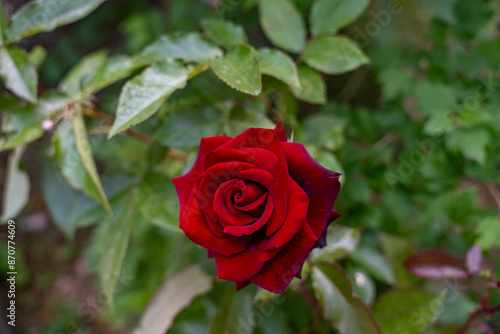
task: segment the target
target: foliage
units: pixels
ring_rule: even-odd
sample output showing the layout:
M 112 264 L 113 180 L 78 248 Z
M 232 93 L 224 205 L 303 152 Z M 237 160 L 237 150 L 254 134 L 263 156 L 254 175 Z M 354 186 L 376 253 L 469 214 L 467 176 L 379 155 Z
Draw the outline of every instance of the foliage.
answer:
M 58 228 L 72 241 L 80 228 L 93 226 L 86 257 L 97 277 L 96 288 L 105 296 L 99 318 L 129 332 L 152 319 L 158 333 L 244 333 L 465 333 L 473 328 L 486 333 L 500 331 L 499 304 L 500 195 L 498 169 L 500 161 L 499 39 L 497 28 L 500 8 L 495 1 L 374 1 L 318 0 L 222 1 L 214 8 L 197 0 L 170 1 L 168 14 L 145 2 L 123 2 L 35 0 L 9 14 L 0 4 L 0 110 L 2 114 L 0 150 L 10 151 L 2 220 L 30 213 L 29 182 L 20 159 L 26 147 L 37 147 L 45 156 L 31 182 L 41 185 L 44 202 Z M 193 163 L 200 138 L 221 134 L 233 136 L 250 127 L 271 127 L 279 121 L 324 167 L 343 173 L 341 192 L 335 208 L 344 215 L 327 232 L 327 247 L 313 251 L 303 270 L 302 280 L 295 280 L 281 297 L 250 286 L 235 294 L 232 284 L 216 280 L 214 264 L 178 229 L 178 201 L 170 179 L 187 171 Z M 60 324 L 55 320 L 43 332 L 63 331 L 67 318 Z M 83 326 L 90 326 L 76 313 L 67 316 Z M 110 22 L 118 22 L 118 32 L 105 31 Z M 160 296 L 174 300 L 167 306 Z M 57 35 L 58 44 L 46 42 Z

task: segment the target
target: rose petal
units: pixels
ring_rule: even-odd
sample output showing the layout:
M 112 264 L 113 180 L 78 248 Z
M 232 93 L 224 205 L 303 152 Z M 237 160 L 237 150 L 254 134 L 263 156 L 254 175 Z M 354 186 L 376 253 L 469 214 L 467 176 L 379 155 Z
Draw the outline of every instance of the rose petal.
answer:
M 187 209 L 180 223 L 180 227 L 193 242 L 213 251 L 229 256 L 240 252 L 248 248 L 253 238 L 245 236 L 236 238 L 237 237 L 227 236 L 222 238 L 215 235 L 209 227 L 204 214 L 195 198 L 191 197 L 190 201 L 187 206 Z
M 228 191 L 225 190 L 222 196 L 223 203 L 231 213 L 232 214 L 237 217 L 248 218 L 258 218 L 246 212 L 242 211 L 238 208 L 237 208 L 235 203 L 233 203 L 233 199 L 235 195 L 236 191 L 235 191 L 233 187 L 230 188 L 233 188 Z M 242 225 L 245 223 L 243 222 L 239 222 L 234 224 L 238 225 Z M 238 179 L 239 181 L 237 182 L 244 182 Z M 237 191 L 241 191 L 240 187 Z
M 231 256 L 227 256 L 214 252 L 214 258 L 216 263 L 218 278 L 224 279 L 236 282 L 242 282 L 246 281 L 260 271 L 264 265 L 264 263 L 274 257 L 279 250 L 277 249 L 270 251 L 262 251 L 256 246 L 252 246 L 247 250 Z
M 271 292 L 281 294 L 300 271 L 304 263 L 316 240 L 316 238 L 308 223 L 304 223 L 291 241 L 283 246 L 280 252 L 270 260 L 266 262 L 262 269 L 254 276 L 249 279 L 249 281 Z
M 285 166 L 286 176 L 288 172 L 286 168 L 287 162 L 282 146 L 282 144 L 278 135 L 274 130 L 258 128 L 249 128 L 237 136 L 220 146 L 220 149 L 225 148 L 235 148 L 240 149 L 243 147 L 249 147 L 265 149 L 275 154 L 280 165 Z
M 224 233 L 229 234 L 235 236 L 250 235 L 252 234 L 264 226 L 268 221 L 272 214 L 274 210 L 274 206 L 271 197 L 267 197 L 267 204 L 263 214 L 256 222 L 248 225 L 243 225 L 239 226 L 235 225 L 224 225 Z M 265 250 L 270 250 L 269 248 Z
M 273 234 L 263 240 L 260 244 L 260 249 L 267 250 L 278 248 L 290 241 L 300 228 L 303 223 L 306 222 L 306 216 L 308 212 L 309 199 L 305 193 L 293 179 L 291 179 L 291 190 L 288 205 L 287 216 L 282 226 Z
M 257 183 L 253 182 L 240 182 L 243 183 L 243 187 L 241 195 L 237 195 L 235 199 L 235 204 L 243 206 L 251 204 L 263 196 L 267 191 L 266 189 Z
M 213 210 L 220 220 L 224 222 L 224 227 L 226 224 L 235 225 L 241 225 L 250 224 L 256 221 L 258 219 L 242 212 L 241 211 L 240 216 L 235 216 L 227 206 L 227 199 L 223 196 L 224 190 L 224 185 L 222 185 L 216 190 L 215 198 L 213 204 Z M 226 183 L 230 183 L 232 180 Z
M 341 214 L 338 212 L 334 210 L 332 210 L 330 214 L 330 217 L 328 221 L 327 225 L 319 237 L 316 243 L 313 248 L 322 248 L 326 246 L 327 245 L 326 241 L 327 229 L 328 225 L 332 222 L 337 218 L 341 217 Z
M 242 162 L 222 162 L 224 163 L 219 163 L 211 167 L 201 174 L 195 188 L 194 195 L 208 219 L 214 221 L 218 220 L 217 214 L 214 212 L 213 205 L 213 201 L 217 190 L 221 184 L 237 177 L 240 172 L 246 169 L 255 168 L 254 165 Z
M 182 176 L 174 178 L 172 180 L 178 194 L 180 204 L 179 221 L 182 217 L 187 203 L 188 203 L 191 192 L 201 172 L 201 168 L 202 160 L 204 156 L 232 138 L 225 136 L 215 136 L 217 137 L 202 138 L 200 144 L 198 155 L 194 165 L 188 173 Z
M 252 283 L 249 281 L 245 281 L 243 282 L 236 282 L 236 290 L 237 292 L 242 289 L 246 287 Z
M 254 202 L 244 206 L 242 206 L 237 203 L 235 206 L 236 209 L 240 210 L 240 212 L 247 212 L 253 216 L 256 217 L 261 217 L 264 212 L 265 206 L 264 202 L 266 201 L 268 197 L 268 193 L 266 193 L 263 195 L 258 199 Z
M 287 213 L 287 198 L 284 191 L 280 186 L 277 180 L 267 171 L 260 169 L 248 169 L 239 173 L 238 177 L 241 178 L 251 180 L 259 183 L 268 189 L 274 205 L 275 209 L 268 223 L 266 234 L 271 234 L 268 232 L 278 230 L 282 225 Z
M 284 128 L 281 122 L 279 122 L 276 126 L 274 130 L 277 134 L 280 140 L 284 142 L 288 141 L 287 140 L 287 136 L 285 132 Z
M 247 152 L 234 148 L 229 148 L 219 147 L 219 148 L 208 153 L 202 160 L 202 171 L 204 171 L 218 163 L 223 162 L 237 161 L 249 163 L 254 165 L 258 168 L 260 168 L 259 163 L 255 157 Z
M 251 148 L 243 147 L 240 149 L 251 153 L 256 158 L 261 166 L 261 168 L 269 172 L 277 180 L 288 198 L 290 190 L 288 171 L 285 165 L 280 164 L 276 155 L 272 152 L 264 149 L 258 148 Z
M 332 209 L 340 189 L 340 183 L 338 179 L 341 174 L 326 169 L 320 165 L 313 159 L 302 145 L 297 143 L 282 143 L 288 163 L 288 168 L 290 175 L 306 193 L 310 201 L 307 219 L 315 235 L 319 237 L 327 227 Z

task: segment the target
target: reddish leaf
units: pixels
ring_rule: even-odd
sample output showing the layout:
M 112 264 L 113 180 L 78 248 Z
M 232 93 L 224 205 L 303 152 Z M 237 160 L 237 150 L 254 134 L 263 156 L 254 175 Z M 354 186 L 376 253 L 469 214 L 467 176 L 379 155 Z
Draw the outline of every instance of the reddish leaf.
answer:
M 466 255 L 466 265 L 468 272 L 472 274 L 476 274 L 480 271 L 482 264 L 482 251 L 479 245 L 476 244 L 470 248 Z
M 411 255 L 404 263 L 407 270 L 414 275 L 426 279 L 436 279 L 434 280 L 449 278 L 462 278 L 467 277 L 467 269 L 463 261 L 446 252 L 435 250 L 425 250 Z

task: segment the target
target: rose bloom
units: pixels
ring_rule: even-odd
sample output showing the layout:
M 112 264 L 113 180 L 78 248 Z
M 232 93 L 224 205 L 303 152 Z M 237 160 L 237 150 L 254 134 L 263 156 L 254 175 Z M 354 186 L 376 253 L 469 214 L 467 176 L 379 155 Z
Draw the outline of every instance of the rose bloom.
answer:
M 312 248 L 325 246 L 326 225 L 341 215 L 332 209 L 340 188 L 339 178 L 340 174 L 326 169 L 313 160 L 302 144 L 288 142 L 281 122 L 274 130 L 257 128 L 250 128 L 234 138 L 223 136 L 205 138 L 201 140 L 198 156 L 191 170 L 185 175 L 173 179 L 180 201 L 180 227 L 193 242 L 207 248 L 208 256 L 214 257 L 219 278 L 235 282 L 238 290 L 252 283 L 275 293 L 282 293 L 294 277 L 300 277 L 300 271 Z

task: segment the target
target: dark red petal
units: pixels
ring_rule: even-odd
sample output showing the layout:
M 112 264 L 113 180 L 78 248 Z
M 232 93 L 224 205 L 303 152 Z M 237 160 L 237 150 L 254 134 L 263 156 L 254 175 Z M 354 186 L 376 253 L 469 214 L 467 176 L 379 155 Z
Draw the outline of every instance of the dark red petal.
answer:
M 241 188 L 236 184 L 242 182 L 242 181 L 238 179 L 234 179 L 224 183 L 217 189 L 214 200 L 213 205 L 214 212 L 216 213 L 223 224 L 227 223 L 230 224 L 243 225 L 255 222 L 257 219 L 249 214 L 234 208 L 234 206 L 231 202 L 231 197 L 233 197 L 235 192 L 240 191 Z
M 263 187 L 257 183 L 249 181 L 250 182 L 241 182 L 243 186 L 241 194 L 236 196 L 235 201 L 236 204 L 243 206 L 251 204 L 262 197 L 268 191 Z
M 248 225 L 243 225 L 239 226 L 235 225 L 224 225 L 224 233 L 236 236 L 248 235 L 252 234 L 264 226 L 268 221 L 274 210 L 274 206 L 272 201 L 269 196 L 267 199 L 267 204 L 263 214 L 256 222 Z
M 287 140 L 287 136 L 285 132 L 284 128 L 281 122 L 279 122 L 276 126 L 274 130 L 277 134 L 280 140 L 284 142 L 288 141 Z
M 249 281 L 245 281 L 243 282 L 236 282 L 236 291 L 238 291 L 246 287 L 252 283 Z
M 237 177 L 237 176 L 241 171 L 255 167 L 254 165 L 242 162 L 222 162 L 224 163 L 219 163 L 211 167 L 201 174 L 195 187 L 195 191 L 194 195 L 208 219 L 214 221 L 218 220 L 217 214 L 214 212 L 213 205 L 213 201 L 217 190 L 221 184 Z
M 250 153 L 255 156 L 258 161 L 263 169 L 267 171 L 276 179 L 277 179 L 281 187 L 285 192 L 288 197 L 290 190 L 288 171 L 286 166 L 279 163 L 276 155 L 272 152 L 264 149 L 258 148 L 251 148 L 243 147 L 240 149 Z
M 178 194 L 180 205 L 179 221 L 184 213 L 186 204 L 187 204 L 193 188 L 196 183 L 201 172 L 201 166 L 204 156 L 232 138 L 225 136 L 214 136 L 216 137 L 202 138 L 201 140 L 197 158 L 193 166 L 189 172 L 183 176 L 177 177 L 172 179 L 173 182 Z
M 265 251 L 260 250 L 257 246 L 252 246 L 247 250 L 231 256 L 227 256 L 214 252 L 214 257 L 217 268 L 218 278 L 224 279 L 236 282 L 242 282 L 246 281 L 260 271 L 264 265 L 264 263 L 274 257 L 279 250 Z
M 193 242 L 213 251 L 229 256 L 240 252 L 248 248 L 253 238 L 245 236 L 237 238 L 229 236 L 222 238 L 215 235 L 209 227 L 204 214 L 195 198 L 191 197 L 190 201 L 187 206 L 187 209 L 180 223 L 180 227 Z
M 274 130 L 258 128 L 249 128 L 239 135 L 220 146 L 220 148 L 235 148 L 239 149 L 245 147 L 261 148 L 270 151 L 276 155 L 279 164 L 286 167 L 287 163 L 280 139 Z M 285 170 L 287 175 L 289 173 Z
M 338 218 L 342 215 L 340 213 L 334 210 L 332 210 L 331 214 L 330 212 L 330 217 L 328 221 L 327 225 L 321 235 L 319 236 L 317 241 L 315 245 L 314 244 L 314 248 L 322 248 L 326 246 L 326 244 L 327 226 L 337 218 Z
M 288 205 L 287 216 L 282 226 L 273 234 L 263 240 L 260 244 L 260 249 L 267 250 L 278 248 L 282 246 L 289 241 L 290 241 L 300 228 L 306 221 L 306 216 L 308 211 L 309 199 L 305 193 L 292 178 L 291 181 L 291 187 L 290 196 L 288 200 Z
M 294 237 L 289 243 L 285 244 L 279 253 L 269 261 L 265 263 L 264 267 L 253 277 L 248 279 L 253 283 L 271 292 L 280 294 L 283 293 L 294 277 L 300 272 L 301 268 L 313 246 L 316 241 L 316 238 L 308 223 L 304 223 Z
M 213 252 L 209 249 L 207 249 L 207 258 L 213 258 Z
M 283 143 L 283 147 L 288 161 L 288 168 L 290 175 L 306 193 L 310 201 L 307 219 L 314 233 L 317 237 L 321 236 L 328 224 L 333 205 L 334 204 L 340 189 L 339 176 L 342 174 L 325 169 L 313 159 L 302 145 L 297 143 Z
M 255 217 L 261 217 L 263 213 L 265 208 L 265 204 L 264 203 L 267 199 L 269 194 L 267 192 L 258 199 L 254 202 L 244 206 L 242 206 L 238 204 L 235 205 L 235 208 L 241 211 L 246 212 L 247 212 Z
M 202 171 L 204 171 L 218 163 L 223 162 L 237 161 L 249 163 L 254 165 L 260 169 L 259 162 L 255 158 L 255 157 L 247 152 L 234 148 L 228 148 L 220 147 L 213 151 L 206 154 L 202 161 Z
M 234 179 L 227 182 L 228 183 L 233 183 L 224 189 L 221 194 L 222 198 L 220 199 L 222 201 L 221 205 L 225 205 L 229 210 L 232 214 L 238 217 L 243 217 L 245 218 L 252 217 L 251 215 L 240 210 L 234 207 L 234 197 L 240 192 L 242 188 L 239 184 L 244 184 L 244 181 L 238 179 Z M 217 198 L 217 192 L 216 195 L 216 200 L 220 200 Z M 221 185 L 220 189 L 224 186 Z
M 287 198 L 284 191 L 280 186 L 277 180 L 267 171 L 259 169 L 249 169 L 241 172 L 238 176 L 240 178 L 251 180 L 259 183 L 268 189 L 274 205 L 274 211 L 268 223 L 266 233 L 268 235 L 279 229 L 282 225 L 287 214 Z

